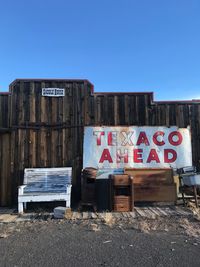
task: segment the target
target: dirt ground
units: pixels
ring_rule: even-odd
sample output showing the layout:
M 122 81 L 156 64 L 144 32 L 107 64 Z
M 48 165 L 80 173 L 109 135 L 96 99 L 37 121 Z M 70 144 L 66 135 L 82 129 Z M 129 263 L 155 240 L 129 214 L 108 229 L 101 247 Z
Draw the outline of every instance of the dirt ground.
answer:
M 92 220 L 74 220 L 72 221 L 63 219 L 59 220 L 50 218 L 44 219 L 36 219 L 31 221 L 25 222 L 27 221 L 22 222 L 6 224 L 0 224 L 0 239 L 7 238 L 21 232 L 25 229 L 33 231 L 39 227 L 47 227 L 53 225 L 60 225 L 67 224 L 72 225 L 77 225 L 81 227 L 84 227 L 90 231 L 99 232 L 103 226 L 107 226 L 111 229 L 117 229 L 126 230 L 133 229 L 143 233 L 152 233 L 158 231 L 165 232 L 169 232 L 186 235 L 186 236 L 195 238 L 200 240 L 200 219 L 197 217 L 186 217 L 182 216 L 163 218 L 148 219 L 140 218 L 133 219 L 127 218 L 121 218 L 117 220 L 109 215 L 104 217 L 104 219 Z
M 0 224 L 0 266 L 177 266 L 200 266 L 200 212 L 193 207 L 194 216 L 173 216 L 150 219 L 138 218 L 124 218 L 114 219 L 111 214 L 100 220 L 57 220 L 49 218 L 36 219 L 30 222 L 21 222 L 10 224 Z

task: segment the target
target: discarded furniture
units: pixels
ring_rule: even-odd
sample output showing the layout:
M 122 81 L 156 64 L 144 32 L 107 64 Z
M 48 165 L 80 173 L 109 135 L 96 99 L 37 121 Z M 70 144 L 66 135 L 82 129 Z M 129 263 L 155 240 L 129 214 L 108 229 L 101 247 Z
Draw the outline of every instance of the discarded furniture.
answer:
M 124 175 L 111 175 L 110 178 L 112 179 L 113 191 L 113 196 L 112 200 L 113 206 L 113 211 L 120 212 L 125 212 L 132 211 L 134 208 L 134 195 L 133 182 L 133 178 L 130 176 L 126 174 L 122 174 Z
M 137 202 L 176 202 L 177 196 L 176 188 L 176 184 L 174 183 L 173 174 L 173 170 L 170 168 L 161 168 L 140 168 L 136 169 L 132 168 L 125 168 L 123 173 L 130 175 L 134 177 L 133 184 L 134 182 L 134 201 Z
M 66 201 L 66 207 L 70 208 L 71 192 L 71 185 L 72 167 L 65 167 L 63 168 L 39 168 L 25 169 L 24 174 L 24 184 L 18 188 L 18 212 L 23 214 L 23 204 L 26 208 L 26 203 L 31 202 L 39 202 L 62 201 Z
M 112 211 L 112 180 L 109 178 L 105 176 L 105 177 L 100 179 L 98 178 L 96 179 L 95 184 L 95 199 L 98 211 Z
M 90 206 L 96 211 L 95 191 L 95 183 L 96 179 L 97 169 L 90 167 L 83 169 L 81 176 L 81 201 L 79 205 L 79 209 L 82 209 L 84 205 L 85 206 Z
M 180 181 L 178 182 L 180 183 L 179 192 L 181 193 L 184 205 L 186 205 L 186 200 L 185 195 L 192 196 L 194 196 L 191 198 L 194 198 L 196 206 L 197 208 L 198 206 L 198 195 L 200 187 L 200 173 L 199 175 L 196 171 L 196 168 L 193 166 L 189 166 L 178 169 L 177 172 L 178 172 Z

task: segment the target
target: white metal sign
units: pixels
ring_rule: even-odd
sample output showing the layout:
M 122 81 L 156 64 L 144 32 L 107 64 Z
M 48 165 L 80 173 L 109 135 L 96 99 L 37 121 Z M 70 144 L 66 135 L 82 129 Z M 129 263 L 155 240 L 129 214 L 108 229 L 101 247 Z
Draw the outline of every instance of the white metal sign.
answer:
M 148 126 L 142 127 L 133 126 L 127 127 L 113 127 L 104 126 L 100 127 L 85 127 L 84 132 L 84 146 L 83 167 L 108 168 L 113 168 L 115 169 L 127 167 L 134 168 L 179 168 L 185 166 L 192 166 L 192 161 L 191 137 L 189 128 L 179 128 L 175 126 L 169 127 L 159 127 L 161 126 L 153 127 Z
M 42 96 L 55 97 L 61 97 L 65 96 L 65 89 L 63 88 L 42 88 Z

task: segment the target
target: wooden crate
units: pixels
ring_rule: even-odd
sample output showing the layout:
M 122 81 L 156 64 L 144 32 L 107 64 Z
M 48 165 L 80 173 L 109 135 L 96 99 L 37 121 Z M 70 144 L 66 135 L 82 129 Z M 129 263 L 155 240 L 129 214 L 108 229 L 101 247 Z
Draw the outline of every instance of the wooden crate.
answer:
M 114 199 L 114 211 L 119 212 L 123 212 L 121 211 L 127 212 L 132 210 L 132 197 L 130 196 L 115 196 Z
M 128 174 L 133 176 L 134 190 L 134 201 L 137 202 L 142 202 L 146 201 L 155 202 L 175 202 L 177 198 L 176 188 L 176 184 L 174 182 L 173 173 L 172 169 L 160 169 L 156 168 L 150 169 L 145 168 L 137 169 L 125 168 L 124 173 Z

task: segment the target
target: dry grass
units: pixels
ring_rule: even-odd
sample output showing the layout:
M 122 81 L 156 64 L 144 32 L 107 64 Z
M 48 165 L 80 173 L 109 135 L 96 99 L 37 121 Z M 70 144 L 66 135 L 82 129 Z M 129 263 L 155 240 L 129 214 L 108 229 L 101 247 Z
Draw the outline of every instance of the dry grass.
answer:
M 180 223 L 180 227 L 185 230 L 183 231 L 189 236 L 197 238 L 200 238 L 200 225 L 199 223 L 195 223 L 188 220 L 188 218 L 184 218 L 178 223 Z
M 188 202 L 188 206 L 189 208 L 193 213 L 195 218 L 200 221 L 200 208 L 197 208 L 195 204 L 196 203 Z
M 115 225 L 116 222 L 114 217 L 113 217 L 112 213 L 105 213 L 103 216 L 103 223 L 111 227 Z

